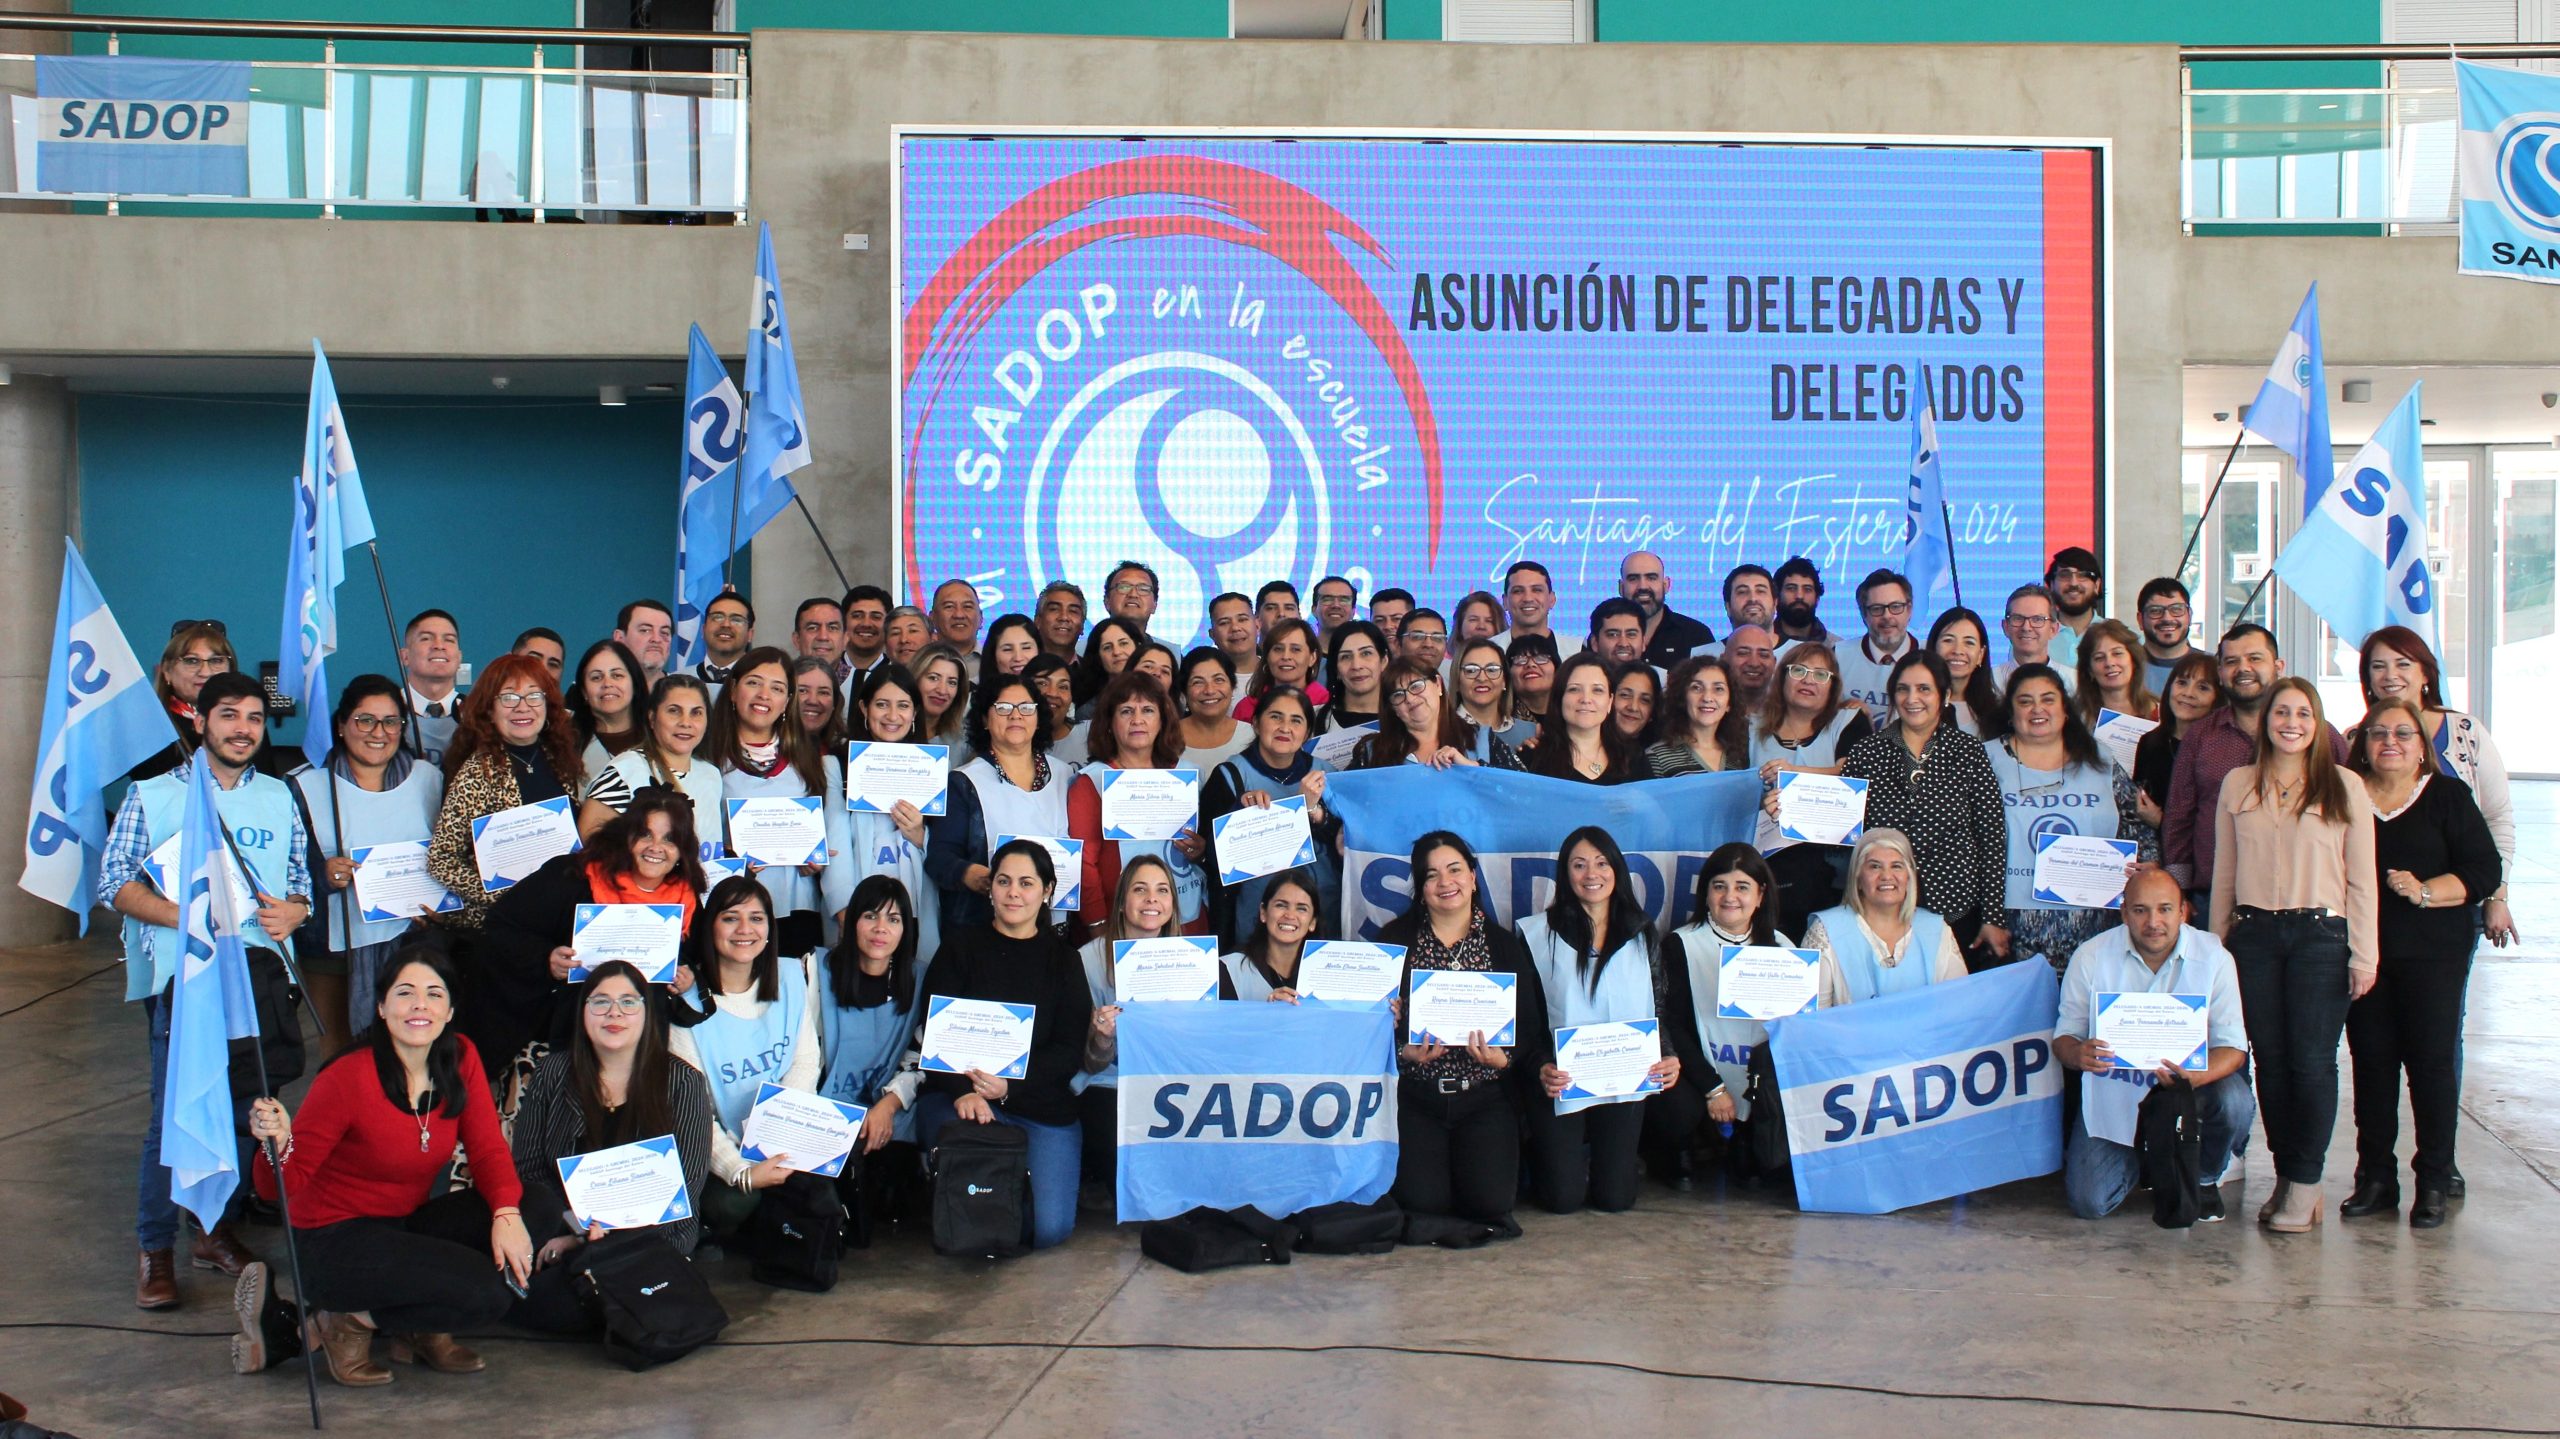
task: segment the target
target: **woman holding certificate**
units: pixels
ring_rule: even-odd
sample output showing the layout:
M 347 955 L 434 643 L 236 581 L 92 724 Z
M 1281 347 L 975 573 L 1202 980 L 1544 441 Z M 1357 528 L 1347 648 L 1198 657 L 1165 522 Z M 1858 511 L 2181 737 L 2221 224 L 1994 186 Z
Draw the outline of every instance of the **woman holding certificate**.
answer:
M 2006 885 L 2007 832 L 2000 783 L 1979 740 L 1952 725 L 1950 678 L 1942 659 L 1918 649 L 1897 661 L 1887 681 L 1893 720 L 1849 751 L 1840 773 L 1868 782 L 1864 822 L 1869 829 L 1897 829 L 1907 838 L 1918 875 L 1917 903 L 1952 926 L 1959 944 L 1970 947 L 1985 919 L 1998 919 Z
M 1520 757 L 1530 773 L 1594 784 L 1611 785 L 1646 777 L 1637 751 L 1630 748 L 1614 724 L 1614 682 L 1607 661 L 1587 650 L 1564 661 L 1558 671 L 1550 703 L 1539 721 L 1539 732 Z
M 1622 852 L 1605 828 L 1585 825 L 1569 834 L 1557 854 L 1555 898 L 1544 912 L 1523 917 L 1515 928 L 1545 996 L 1543 1011 L 1521 1016 L 1525 1048 L 1548 1057 L 1537 1069 L 1542 1094 L 1525 1102 L 1534 1194 L 1542 1207 L 1555 1214 L 1577 1213 L 1586 1202 L 1605 1213 L 1625 1210 L 1636 1198 L 1646 1097 L 1679 1081 L 1680 1059 L 1663 1053 L 1656 1004 L 1659 986 L 1653 936 Z
M 1323 768 L 1305 748 L 1313 732 L 1315 710 L 1301 690 L 1283 688 L 1266 692 L 1253 720 L 1253 744 L 1203 776 L 1200 805 L 1200 826 L 1213 833 L 1217 820 L 1246 806 L 1263 807 L 1294 796 L 1304 796 L 1317 851 L 1316 880 L 1323 888 L 1323 913 L 1333 913 L 1340 882 L 1339 861 L 1322 803 Z M 1222 945 L 1232 945 L 1257 913 L 1272 875 L 1219 886 L 1212 901 Z
M 491 662 L 464 700 L 457 728 L 445 759 L 446 791 L 429 846 L 428 873 L 464 903 L 445 923 L 467 933 L 478 931 L 494 897 L 483 885 L 474 842 L 474 821 L 528 805 L 567 797 L 582 788 L 586 776 L 578 739 L 546 664 L 537 656 L 511 653 Z
M 1418 658 L 1400 658 L 1388 669 L 1385 690 L 1387 710 L 1380 718 L 1378 732 L 1355 741 L 1345 768 L 1353 770 L 1390 767 L 1412 762 L 1443 769 L 1456 765 L 1476 765 L 1518 771 L 1522 763 L 1508 745 L 1460 713 L 1438 669 Z
M 2105 894 L 2101 875 L 2085 875 L 2097 888 L 2083 893 L 2079 885 L 2039 884 L 2038 874 L 2043 847 L 2084 840 L 2125 840 L 2132 849 L 2124 864 L 2159 862 L 2157 832 L 2140 819 L 2137 786 L 2098 747 L 2052 666 L 2029 662 L 2012 673 L 2006 697 L 2005 736 L 1987 746 L 1988 759 L 2001 787 L 2007 823 L 2006 882 L 1996 921 L 1981 925 L 1978 945 L 2002 962 L 2040 954 L 2059 970 L 2082 943 L 2119 922 L 2118 910 L 2104 907 L 2121 893 L 2122 874 L 2113 879 L 2117 894 Z
M 1776 880 L 1769 865 L 1751 844 L 1736 842 L 1723 845 L 1706 857 L 1690 922 L 1665 938 L 1660 968 L 1664 982 L 1663 1027 L 1669 1048 L 1681 1061 L 1681 1080 L 1648 1101 L 1645 1145 L 1662 1160 L 1659 1167 L 1685 1187 L 1690 1171 L 1689 1147 L 1705 1123 L 1717 1124 L 1725 1137 L 1726 1166 L 1735 1173 L 1755 1173 L 1749 1136 L 1748 1062 L 1751 1050 L 1768 1040 L 1763 1020 L 1723 1014 L 1720 982 L 1725 951 L 1733 947 L 1792 949 L 1794 944 L 1774 926 L 1778 907 Z
M 1178 921 L 1184 933 L 1208 933 L 1206 874 L 1198 861 L 1206 851 L 1197 811 L 1196 782 L 1187 824 L 1168 837 L 1115 839 L 1105 837 L 1115 825 L 1106 814 L 1114 802 L 1105 799 L 1106 789 L 1126 783 L 1113 777 L 1116 772 L 1170 771 L 1179 765 L 1181 745 L 1170 700 L 1153 678 L 1134 670 L 1108 685 L 1096 702 L 1087 761 L 1067 790 L 1067 834 L 1083 844 L 1078 933 L 1087 932 L 1107 919 L 1122 865 L 1140 855 L 1153 855 L 1164 861 L 1177 883 Z
M 1518 1190 L 1520 1119 L 1509 1084 L 1515 1069 L 1535 1070 L 1547 1055 L 1506 1043 L 1499 1005 L 1487 1001 L 1509 991 L 1513 1029 L 1522 1039 L 1545 1026 L 1521 1027 L 1517 1016 L 1545 1014 L 1537 969 L 1517 934 L 1494 921 L 1478 899 L 1477 860 L 1463 838 L 1442 829 L 1418 838 L 1410 859 L 1414 901 L 1379 934 L 1379 942 L 1406 946 L 1406 966 L 1399 1013 L 1409 1041 L 1399 1047 L 1398 1115 L 1400 1142 L 1393 1196 L 1407 1215 L 1452 1216 L 1511 1236 L 1519 1233 L 1511 1216 Z M 1485 976 L 1464 991 L 1488 1011 L 1463 1033 L 1442 1034 L 1426 1028 L 1436 1017 L 1417 1008 L 1417 992 L 1443 972 Z
M 496 1323 L 532 1270 L 533 1250 L 520 1209 L 521 1188 L 480 1061 L 470 1042 L 453 1029 L 455 980 L 440 954 L 412 945 L 387 962 L 373 1023 L 358 1044 L 322 1068 L 295 1116 L 272 1097 L 252 1101 L 248 1129 L 262 1147 L 250 1170 L 258 1193 L 272 1199 L 286 1189 L 300 1255 L 306 1344 L 320 1352 L 337 1383 L 360 1387 L 388 1384 L 394 1376 L 371 1357 L 376 1332 L 392 1334 L 391 1358 L 448 1373 L 478 1372 L 484 1361 L 452 1336 Z M 439 1184 L 459 1149 L 469 1160 L 472 1189 L 440 1192 Z M 264 1342 L 235 1344 L 235 1363 L 244 1370 L 264 1364 Z M 264 1265 L 242 1274 L 244 1292 L 264 1288 Z
M 943 1127 L 956 1122 L 1003 1123 L 1023 1130 L 1028 1140 L 1034 1248 L 1052 1247 L 1068 1238 L 1076 1218 L 1082 1151 L 1073 1079 L 1082 1072 L 1092 1023 L 1092 994 L 1076 952 L 1049 920 L 1057 876 L 1047 848 L 1028 839 L 1016 839 L 994 852 L 989 881 L 990 923 L 952 931 L 927 975 L 922 1003 L 929 1017 L 938 998 L 1029 1007 L 1033 1012 L 1021 1077 L 1007 1079 L 980 1067 L 961 1073 L 927 1070 L 916 1116 L 919 1136 L 929 1153 Z M 930 1063 L 931 1019 L 919 1036 L 919 1050 Z
M 713 1126 L 708 1082 L 694 1066 L 673 1061 L 665 999 L 629 961 L 615 960 L 594 967 L 572 996 L 577 1025 L 568 1044 L 544 1058 L 525 1085 L 510 1137 L 515 1171 L 524 1191 L 536 1269 L 511 1317 L 523 1326 L 548 1333 L 581 1334 L 594 1332 L 597 1319 L 576 1290 L 574 1257 L 589 1239 L 565 1217 L 573 1209 L 560 1176 L 559 1160 L 673 1135 L 693 1212 L 680 1221 L 641 1230 L 690 1256 L 699 1242 Z
M 1072 771 L 1048 758 L 1051 713 L 1038 688 L 1017 676 L 980 686 L 967 729 L 974 757 L 951 774 L 944 815 L 931 821 L 924 869 L 940 896 L 940 917 L 945 935 L 963 926 L 988 922 L 992 854 L 1003 835 L 1062 839 L 1068 835 L 1067 793 Z
M 587 773 L 600 772 L 612 758 L 639 745 L 645 730 L 635 702 L 639 697 L 643 671 L 634 653 L 619 641 L 605 638 L 588 647 L 571 672 L 574 679 L 566 703 L 582 744 L 582 759 Z
M 1321 900 L 1317 878 L 1308 869 L 1296 869 L 1263 878 L 1254 929 L 1239 950 L 1222 955 L 1222 999 L 1297 1003 L 1296 986 L 1306 943 L 1316 937 Z
M 1120 1013 L 1114 963 L 1114 942 L 1161 938 L 1180 933 L 1176 925 L 1176 883 L 1170 867 L 1154 855 L 1140 855 L 1122 868 L 1110 916 L 1079 952 L 1091 999 L 1092 1017 L 1081 1071 L 1073 1079 L 1082 1134 L 1082 1180 L 1108 1181 L 1114 1173 L 1118 1130 L 1116 1023 Z
M 352 680 L 342 692 L 330 723 L 336 740 L 323 766 L 300 766 L 288 776 L 303 809 L 305 830 L 314 849 L 312 872 L 322 888 L 315 918 L 321 943 L 302 955 L 302 968 L 313 1002 L 327 1023 L 329 1054 L 341 1052 L 372 1010 L 377 970 L 420 912 L 413 903 L 369 902 L 359 890 L 357 855 L 382 846 L 400 846 L 419 864 L 445 790 L 443 772 L 417 758 L 401 744 L 405 713 L 398 682 L 369 673 Z
M 1648 774 L 1658 777 L 1742 768 L 1750 762 L 1749 723 L 1733 703 L 1734 688 L 1730 671 L 1722 658 L 1694 655 L 1674 667 L 1664 687 L 1668 703 L 1660 710 L 1659 740 L 1643 753 Z
M 708 747 L 721 772 L 728 854 L 748 860 L 750 871 L 765 884 L 775 908 L 776 940 L 783 953 L 805 957 L 825 943 L 824 902 L 819 881 L 833 856 L 846 850 L 841 761 L 836 755 L 822 755 L 799 727 L 788 659 L 779 649 L 759 646 L 741 658 L 719 696 Z M 800 801 L 818 800 L 817 812 L 809 815 Z
M 697 760 L 697 751 L 708 731 L 712 701 L 707 685 L 693 674 L 668 673 L 651 690 L 645 733 L 637 747 L 617 755 L 590 780 L 578 816 L 580 835 L 587 840 L 627 806 L 639 789 L 652 785 L 682 793 L 691 804 L 696 835 L 720 833 L 724 813 L 721 771 L 715 763 Z
M 892 1141 L 909 1146 L 903 1169 L 916 1171 L 914 1114 L 919 1075 L 907 1062 L 917 1028 L 921 982 L 918 937 L 911 898 L 896 878 L 875 873 L 856 887 L 844 912 L 842 939 L 827 955 L 817 1016 L 824 1068 L 818 1095 L 865 1109 L 855 1164 L 839 1177 L 838 1192 L 850 1210 L 884 1187 L 859 1183 L 860 1172 Z
M 2476 717 L 2448 708 L 2443 699 L 2440 665 L 2428 642 L 2406 626 L 2386 626 L 2369 635 L 2361 648 L 2359 670 L 2367 704 L 2394 697 L 2415 700 L 2422 710 L 2433 766 L 2469 788 L 2498 846 L 2506 874 L 2513 875 L 2516 858 L 2516 827 L 2507 766 L 2493 737 Z M 2502 883 L 2497 892 L 2479 896 L 2485 937 L 2500 948 L 2515 942 L 2517 935 Z
M 2216 858 L 2210 893 L 2210 925 L 2234 955 L 2264 1125 L 2279 1180 L 2258 1221 L 2277 1232 L 2307 1232 L 2323 1219 L 2322 1174 L 2335 1120 L 2338 1084 L 2336 1053 L 2351 1003 L 2373 988 L 2378 970 L 2378 892 L 2374 808 L 2362 776 L 2338 766 L 2328 743 L 2316 687 L 2307 678 L 2291 675 L 2270 686 L 2254 760 L 2225 776 L 2215 807 Z
M 1773 800 L 1782 771 L 1837 774 L 1846 755 L 1874 729 L 1862 706 L 1846 698 L 1836 657 L 1829 645 L 1807 640 L 1791 646 L 1759 714 L 1752 721 L 1749 757 Z M 1814 914 L 1837 903 L 1844 887 L 1845 853 L 1838 845 L 1790 844 L 1767 857 L 1778 886 L 1779 927 L 1794 933 Z
M 1910 842 L 1899 830 L 1869 828 L 1852 849 L 1849 864 L 1852 881 L 1845 903 L 1811 917 L 1802 945 L 1820 955 L 1817 977 L 1819 1006 L 1828 1008 L 1966 977 L 1967 969 L 1951 925 L 1941 916 L 1920 906 L 1919 868 Z
M 940 941 L 940 901 L 926 874 L 925 855 L 930 836 L 926 817 L 913 801 L 901 798 L 886 812 L 849 810 L 843 817 L 848 846 L 828 868 L 821 885 L 828 914 L 841 917 L 860 883 L 874 875 L 895 878 L 909 898 L 900 906 L 915 933 L 919 952 L 929 956 Z M 854 707 L 857 739 L 879 743 L 915 743 L 921 699 L 914 680 L 903 667 L 885 663 L 874 668 L 864 682 Z

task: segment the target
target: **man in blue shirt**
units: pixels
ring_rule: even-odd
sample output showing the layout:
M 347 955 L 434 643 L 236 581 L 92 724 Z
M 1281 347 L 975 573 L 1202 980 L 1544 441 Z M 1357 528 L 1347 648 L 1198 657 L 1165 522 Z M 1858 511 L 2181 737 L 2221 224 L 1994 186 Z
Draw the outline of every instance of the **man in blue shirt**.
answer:
M 2198 1219 L 2219 1222 L 2226 1213 L 2219 1186 L 2229 1162 L 2245 1149 L 2255 1115 L 2242 1006 L 2232 957 L 2215 937 L 2186 925 L 2187 901 L 2175 878 L 2155 866 L 2135 873 L 2122 898 L 2123 924 L 2086 941 L 2070 958 L 2062 982 L 2054 1052 L 2060 1062 L 2083 1073 L 2081 1108 L 2068 1137 L 2064 1165 L 2065 1192 L 2073 1212 L 2083 1218 L 2102 1218 L 2123 1204 L 2140 1177 L 2140 1163 L 2132 1144 L 2132 1117 L 2149 1087 L 2179 1072 L 2167 1066 L 2145 1074 L 2116 1066 L 2110 1047 L 2093 1039 L 2095 995 L 2145 993 L 2206 996 L 2207 1065 L 2182 1076 L 2195 1085 L 2202 1132 Z

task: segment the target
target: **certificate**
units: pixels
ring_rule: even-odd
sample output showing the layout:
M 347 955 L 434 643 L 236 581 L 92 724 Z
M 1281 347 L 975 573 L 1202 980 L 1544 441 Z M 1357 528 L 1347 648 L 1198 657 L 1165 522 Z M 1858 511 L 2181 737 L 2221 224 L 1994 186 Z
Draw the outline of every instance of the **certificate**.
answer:
M 1329 770 L 1339 769 L 1346 764 L 1359 741 L 1379 732 L 1379 724 L 1372 722 L 1325 733 L 1314 738 L 1307 745 L 1308 751 L 1319 765 Z
M 935 996 L 931 1000 L 923 1031 L 921 1069 L 955 1074 L 979 1069 L 1001 1078 L 1024 1078 L 1037 1008 L 1028 1005 Z
M 2036 834 L 2032 898 L 2042 904 L 2099 909 L 2119 909 L 2130 866 L 2139 852 L 2135 841 L 2066 834 Z
M 1096 776 L 1101 792 L 1104 839 L 1163 842 L 1196 827 L 1198 771 L 1191 767 L 1155 770 L 1101 769 Z
M 1074 910 L 1080 906 L 1082 840 L 1062 837 L 998 834 L 991 837 L 990 854 L 1017 839 L 1026 839 L 1043 846 L 1050 853 L 1056 877 L 1056 887 L 1051 900 L 1052 911 Z
M 1766 1021 L 1808 1012 L 1816 1008 L 1819 955 L 1816 950 L 1767 946 L 1725 946 L 1718 967 L 1717 1017 Z
M 1175 936 L 1115 942 L 1112 948 L 1114 992 L 1118 1003 L 1193 1002 L 1218 999 L 1220 973 L 1216 942 L 1211 936 Z
M 362 919 L 369 922 L 392 921 L 424 914 L 447 913 L 463 908 L 463 902 L 427 873 L 427 840 L 411 840 L 352 848 L 347 857 L 355 864 L 354 891 Z
M 2118 768 L 2130 775 L 2134 770 L 2137 748 L 2142 738 L 2158 726 L 2158 721 L 2141 719 L 2102 706 L 2093 734 Z
M 867 1108 L 765 1082 L 742 1128 L 740 1154 L 752 1163 L 786 1155 L 791 1170 L 831 1177 L 842 1174 Z
M 889 813 L 901 799 L 912 804 L 925 816 L 945 815 L 949 764 L 949 745 L 854 741 L 848 743 L 844 780 L 848 808 L 854 812 Z
M 1662 1059 L 1657 1019 L 1649 1018 L 1637 1021 L 1593 1023 L 1556 1029 L 1555 1067 L 1570 1077 L 1570 1083 L 1557 1097 L 1562 1101 L 1629 1097 L 1656 1092 L 1662 1087 L 1649 1070 Z
M 1315 862 L 1316 853 L 1303 795 L 1274 800 L 1268 808 L 1247 806 L 1218 818 L 1213 825 L 1213 849 L 1220 869 L 1221 883 L 1230 885 Z
M 172 836 L 148 855 L 141 869 L 145 878 L 166 897 L 174 900 L 180 897 L 169 876 L 184 863 L 181 853 L 182 836 Z M 220 862 L 222 870 L 230 878 L 234 908 L 244 929 L 252 925 L 261 903 L 254 887 L 227 846 Z
M 728 850 L 733 854 L 763 866 L 790 866 L 824 862 L 829 857 L 821 796 L 771 796 L 727 800 Z
M 1779 775 L 1779 830 L 1782 837 L 1793 842 L 1844 845 L 1854 843 L 1863 832 L 1867 783 L 1864 779 L 1787 770 Z
M 591 969 L 616 960 L 632 963 L 652 983 L 671 982 L 678 966 L 683 936 L 683 907 L 677 904 L 583 903 L 574 906 L 572 939 L 573 963 L 567 982 L 582 983 Z
M 1405 947 L 1344 940 L 1307 942 L 1302 951 L 1294 989 L 1301 999 L 1349 1007 L 1374 1007 L 1395 993 L 1402 981 Z
M 533 873 L 546 861 L 580 847 L 569 800 L 566 796 L 521 806 L 474 818 L 471 825 L 475 862 L 484 890 L 494 895 Z
M 677 1222 L 694 1215 L 675 1138 L 669 1135 L 556 1160 L 569 1207 L 582 1228 L 626 1229 Z
M 1406 1011 L 1411 1042 L 1465 1046 L 1471 1033 L 1481 1033 L 1488 1046 L 1507 1046 L 1516 1043 L 1517 975 L 1494 972 L 1415 969 Z
M 2149 1071 L 2165 1065 L 2191 1070 L 2202 1071 L 2208 1063 L 2208 996 L 2200 994 L 2099 992 L 2093 996 L 2093 1040 L 2107 1045 L 2113 1051 L 2113 1067 Z
M 706 892 L 728 878 L 749 876 L 750 872 L 747 860 L 732 856 L 706 853 L 701 860 L 706 880 Z

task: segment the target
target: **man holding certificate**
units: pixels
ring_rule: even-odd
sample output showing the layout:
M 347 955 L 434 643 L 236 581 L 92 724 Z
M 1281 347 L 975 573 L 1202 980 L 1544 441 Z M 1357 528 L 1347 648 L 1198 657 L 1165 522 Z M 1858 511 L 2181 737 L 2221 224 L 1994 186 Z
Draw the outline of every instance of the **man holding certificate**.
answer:
M 2082 1106 L 2065 1145 L 2065 1193 L 2076 1216 L 2099 1219 L 2119 1208 L 2140 1178 L 2141 1164 L 2132 1146 L 2134 1115 L 2152 1083 L 2193 1083 L 2203 1128 L 2198 1219 L 2212 1223 L 2226 1216 L 2219 1184 L 2230 1160 L 2245 1150 L 2256 1108 L 2250 1085 L 2246 1034 L 2236 970 L 2229 952 L 2211 934 L 2186 926 L 2186 899 L 2174 877 L 2156 867 L 2139 871 L 2124 889 L 2121 926 L 2101 933 L 2073 952 L 2063 977 L 2053 1054 L 2063 1064 L 2082 1071 Z

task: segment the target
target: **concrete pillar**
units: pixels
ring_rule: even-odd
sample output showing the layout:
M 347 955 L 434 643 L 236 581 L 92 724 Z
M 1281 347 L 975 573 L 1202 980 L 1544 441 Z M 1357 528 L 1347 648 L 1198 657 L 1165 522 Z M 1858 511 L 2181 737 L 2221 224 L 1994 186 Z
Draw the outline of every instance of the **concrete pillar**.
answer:
M 24 837 L 62 569 L 62 541 L 69 528 L 72 454 L 72 403 L 62 380 L 19 373 L 0 389 L 0 614 L 10 618 L 0 629 L 0 713 L 14 718 L 0 738 L 0 945 L 20 946 L 55 942 L 72 934 L 73 919 L 64 911 L 19 889 Z

